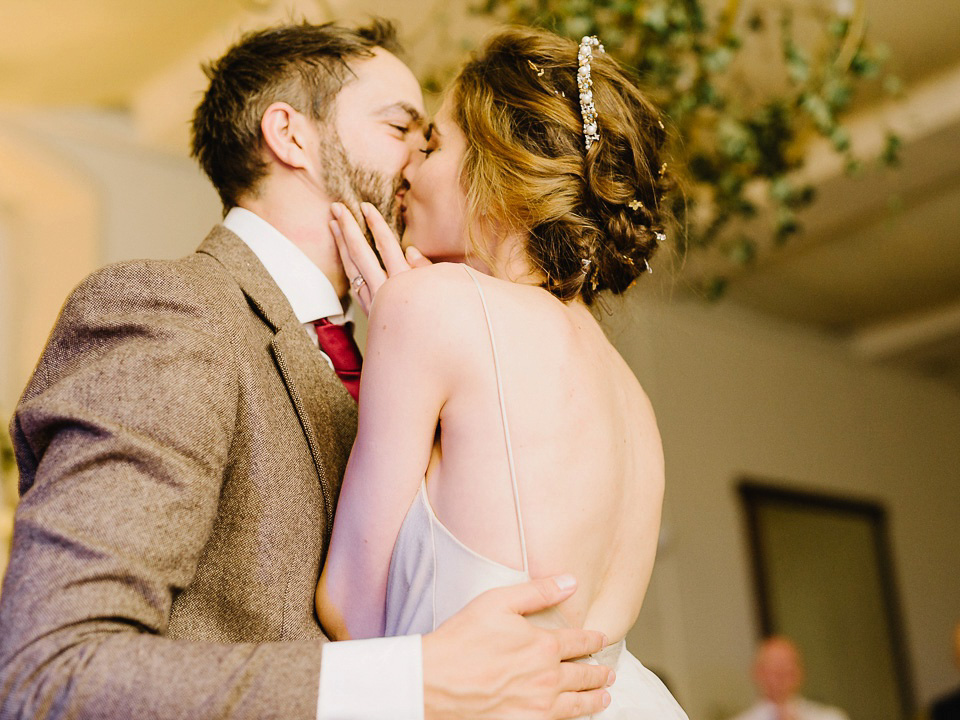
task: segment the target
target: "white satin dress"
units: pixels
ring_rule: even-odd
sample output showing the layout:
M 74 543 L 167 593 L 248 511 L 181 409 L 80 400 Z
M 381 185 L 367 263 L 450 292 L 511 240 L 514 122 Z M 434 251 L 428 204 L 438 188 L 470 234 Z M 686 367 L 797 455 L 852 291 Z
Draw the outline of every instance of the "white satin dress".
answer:
M 518 570 L 484 557 L 463 544 L 439 520 L 430 503 L 424 480 L 405 517 L 393 551 L 388 577 L 386 596 L 386 635 L 391 636 L 429 633 L 485 590 L 527 582 L 530 577 L 520 504 L 498 358 L 493 330 L 483 291 L 473 271 L 464 265 L 477 287 L 487 322 L 496 375 L 506 450 L 514 496 L 514 502 L 524 569 Z M 686 720 L 687 716 L 657 676 L 644 667 L 626 648 L 624 640 L 620 639 L 599 652 L 579 661 L 608 666 L 617 673 L 616 683 L 610 688 L 611 704 L 598 717 L 604 720 Z M 552 608 L 530 618 L 539 625 L 547 627 L 568 626 L 559 612 Z

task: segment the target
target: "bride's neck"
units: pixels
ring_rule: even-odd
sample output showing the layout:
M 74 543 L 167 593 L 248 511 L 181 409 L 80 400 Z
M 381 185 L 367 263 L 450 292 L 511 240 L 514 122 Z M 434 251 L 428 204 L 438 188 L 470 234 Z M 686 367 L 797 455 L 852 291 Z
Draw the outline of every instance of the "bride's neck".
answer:
M 524 285 L 543 286 L 545 281 L 544 275 L 530 263 L 526 250 L 527 237 L 516 233 L 499 237 L 496 242 L 490 244 L 484 257 L 474 254 L 466 258 L 466 262 L 472 267 L 496 278 Z M 579 297 L 565 303 L 569 307 L 574 308 L 596 320 L 590 307 Z
M 531 265 L 525 251 L 526 237 L 516 233 L 511 233 L 505 236 L 501 236 L 487 247 L 486 257 L 475 258 L 478 269 L 500 279 L 522 284 L 541 285 L 544 279 L 541 273 Z

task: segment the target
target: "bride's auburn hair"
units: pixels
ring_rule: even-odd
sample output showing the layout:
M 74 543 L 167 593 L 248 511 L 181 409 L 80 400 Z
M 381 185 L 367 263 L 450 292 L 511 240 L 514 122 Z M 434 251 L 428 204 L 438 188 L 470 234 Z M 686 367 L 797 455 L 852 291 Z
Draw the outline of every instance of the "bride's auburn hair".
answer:
M 466 227 L 494 226 L 520 232 L 527 237 L 525 250 L 532 267 L 544 277 L 544 287 L 566 303 L 580 296 L 589 306 L 600 291 L 624 292 L 645 269 L 664 231 L 660 208 L 666 186 L 660 152 L 667 135 L 657 109 L 647 100 L 621 66 L 610 56 L 594 52 L 591 61 L 592 87 L 600 138 L 586 150 L 577 81 L 578 45 L 573 41 L 544 31 L 526 28 L 510 28 L 493 35 L 462 69 L 451 87 L 454 119 L 468 140 L 460 175 L 467 196 Z

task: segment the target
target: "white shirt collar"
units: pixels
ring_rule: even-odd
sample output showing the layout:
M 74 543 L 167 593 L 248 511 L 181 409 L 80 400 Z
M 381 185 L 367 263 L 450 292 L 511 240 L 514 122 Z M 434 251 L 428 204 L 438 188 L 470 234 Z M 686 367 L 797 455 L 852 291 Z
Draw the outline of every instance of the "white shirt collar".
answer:
M 271 225 L 254 213 L 244 208 L 233 207 L 221 223 L 240 238 L 258 258 L 288 300 L 299 322 L 306 323 L 322 318 L 343 315 L 344 311 L 336 292 L 327 277 L 296 245 Z

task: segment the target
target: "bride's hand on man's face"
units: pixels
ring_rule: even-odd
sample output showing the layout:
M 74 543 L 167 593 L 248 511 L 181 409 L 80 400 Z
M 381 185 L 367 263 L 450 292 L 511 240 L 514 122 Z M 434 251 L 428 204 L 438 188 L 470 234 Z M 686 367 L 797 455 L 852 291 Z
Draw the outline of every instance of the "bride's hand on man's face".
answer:
M 390 276 L 418 267 L 431 264 L 429 260 L 411 246 L 405 254 L 396 236 L 379 211 L 371 203 L 361 203 L 361 209 L 383 263 L 382 267 L 353 214 L 341 203 L 333 203 L 331 208 L 334 218 L 330 225 L 351 290 L 358 299 L 365 314 L 368 314 L 377 291 Z

